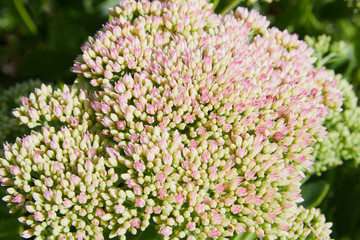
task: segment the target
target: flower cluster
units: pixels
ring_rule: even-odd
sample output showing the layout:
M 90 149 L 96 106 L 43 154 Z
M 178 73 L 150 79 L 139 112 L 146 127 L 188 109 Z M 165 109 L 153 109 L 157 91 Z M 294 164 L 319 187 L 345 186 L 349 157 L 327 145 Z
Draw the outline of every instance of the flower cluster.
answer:
M 80 89 L 76 86 L 71 87 L 64 85 L 62 89 L 57 89 L 53 91 L 52 86 L 42 84 L 41 88 L 37 88 L 29 97 L 22 97 L 22 106 L 13 111 L 13 115 L 18 118 L 19 122 L 22 124 L 26 124 L 28 127 L 33 128 L 40 126 L 53 126 L 58 128 L 61 126 L 67 126 L 82 132 L 92 128 L 96 128 L 94 112 L 91 106 L 91 101 L 88 97 L 87 90 Z
M 319 209 L 313 208 L 309 209 L 305 209 L 303 206 L 299 206 L 299 214 L 294 216 L 292 220 L 293 222 L 291 229 L 289 229 L 289 234 L 291 235 L 291 239 L 297 239 L 301 240 L 312 239 L 327 239 L 331 233 L 330 229 L 333 223 L 325 223 L 325 215 L 321 214 Z M 290 238 L 284 237 L 279 238 L 283 240 L 289 239 Z
M 340 75 L 336 75 L 338 85 L 342 92 L 344 100 L 341 112 L 337 111 L 330 111 L 326 118 L 324 125 L 327 129 L 329 135 L 320 142 L 317 142 L 314 146 L 314 153 L 313 155 L 316 159 L 314 166 L 311 170 L 306 173 L 310 174 L 315 173 L 319 175 L 328 169 L 342 164 L 344 160 L 353 160 L 355 165 L 360 164 L 360 126 L 358 120 L 360 116 L 360 109 L 357 104 L 358 100 L 352 86 Z M 349 47 L 342 41 L 331 41 L 330 36 L 322 35 L 316 38 L 307 36 L 306 35 L 305 40 L 309 46 L 313 47 L 314 51 L 313 55 L 317 58 L 315 64 L 318 68 L 338 61 L 344 58 L 350 51 Z
M 74 85 L 54 91 L 45 85 L 23 100 L 23 106 L 13 112 L 20 121 L 31 128 L 42 127 L 12 144 L 5 144 L 5 158 L 1 160 L 1 182 L 7 189 L 6 201 L 12 211 L 19 210 L 25 213 L 19 220 L 29 227 L 21 235 L 26 238 L 34 236 L 38 239 L 101 239 L 105 237 L 124 239 L 131 234 L 135 235 L 153 226 L 163 239 L 228 239 L 236 234 L 255 233 L 259 239 L 303 239 L 321 229 L 324 238 L 329 239 L 330 227 L 319 214 L 296 206 L 301 200 L 300 181 L 304 176 L 303 171 L 313 166 L 311 145 L 328 134 L 322 124 L 329 110 L 338 112 L 343 100 L 334 75 L 324 69 L 317 70 L 313 65 L 312 49 L 294 35 L 268 27 L 269 22 L 255 11 L 239 8 L 233 13 L 223 16 L 216 15 L 205 0 L 142 1 L 124 0 L 110 11 L 112 19 L 82 47 L 83 54 L 77 58 L 72 70 L 79 75 Z
M 360 124 L 358 120 L 360 117 L 360 109 L 357 104 L 357 98 L 351 85 L 344 79 L 340 79 L 341 76 L 338 76 L 339 80 L 339 86 L 342 90 L 344 99 L 343 110 L 342 112 L 330 112 L 324 124 L 327 127 L 328 135 L 322 142 L 318 142 L 314 147 L 314 156 L 316 159 L 314 166 L 314 168 L 310 171 L 319 174 L 325 171 L 330 167 L 334 167 L 342 164 L 344 160 L 353 160 L 355 165 L 360 165 Z
M 312 37 L 307 35 L 304 39 L 307 44 L 314 49 L 313 56 L 317 58 L 316 62 L 313 64 L 318 68 L 319 68 L 333 64 L 338 64 L 348 57 L 352 50 L 350 46 L 343 41 L 333 41 L 330 36 L 325 35 L 321 35 L 317 37 Z

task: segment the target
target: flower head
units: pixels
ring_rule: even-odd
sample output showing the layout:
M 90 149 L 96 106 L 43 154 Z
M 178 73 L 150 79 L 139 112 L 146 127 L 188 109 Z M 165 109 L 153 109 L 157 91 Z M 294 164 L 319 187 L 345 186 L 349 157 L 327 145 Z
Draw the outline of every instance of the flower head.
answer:
M 2 161 L 1 182 L 10 190 L 6 200 L 11 208 L 26 210 L 29 214 L 21 220 L 32 230 L 24 232 L 28 235 L 65 238 L 70 237 L 103 239 L 104 230 L 110 230 L 109 237 L 125 237 L 126 233 L 136 234 L 152 225 L 164 239 L 225 239 L 235 234 L 254 233 L 260 238 L 274 239 L 289 236 L 288 232 L 294 225 L 293 220 L 302 210 L 296 206 L 301 201 L 300 182 L 304 175 L 303 170 L 312 166 L 312 144 L 327 134 L 321 125 L 329 109 L 337 109 L 343 101 L 334 76 L 324 69 L 317 70 L 313 65 L 312 50 L 294 35 L 268 27 L 268 21 L 256 12 L 238 8 L 234 14 L 219 17 L 205 0 L 171 1 L 141 1 L 125 0 L 109 11 L 114 18 L 83 46 L 83 53 L 75 62 L 73 69 L 79 76 L 73 87 L 55 91 L 45 86 L 35 92 L 27 103 L 14 112 L 28 126 L 50 126 L 5 146 L 5 157 Z M 23 202 L 11 202 L 16 194 L 23 194 Z M 84 91 L 79 88 L 89 83 L 93 86 Z M 51 226 L 51 233 L 43 226 Z

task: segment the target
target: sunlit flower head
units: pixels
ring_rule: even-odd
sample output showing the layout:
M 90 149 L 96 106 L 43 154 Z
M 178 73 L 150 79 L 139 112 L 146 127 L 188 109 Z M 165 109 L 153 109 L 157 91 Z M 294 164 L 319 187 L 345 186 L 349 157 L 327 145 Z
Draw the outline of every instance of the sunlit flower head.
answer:
M 72 71 L 79 74 L 74 87 L 54 91 L 45 85 L 24 101 L 24 105 L 14 112 L 22 122 L 32 127 L 42 126 L 41 130 L 5 146 L 5 157 L 2 161 L 2 184 L 7 187 L 8 194 L 5 198 L 12 210 L 20 209 L 27 213 L 20 220 L 30 228 L 22 233 L 24 237 L 36 236 L 49 239 L 104 239 L 104 237 L 126 239 L 129 235 L 153 229 L 164 239 L 227 239 L 236 234 L 253 233 L 259 238 L 276 239 L 293 236 L 297 216 L 306 210 L 296 206 L 301 201 L 300 180 L 304 177 L 303 170 L 313 167 L 312 145 L 327 134 L 322 124 L 329 109 L 337 110 L 343 102 L 333 74 L 323 69 L 315 70 L 312 49 L 294 35 L 268 27 L 269 22 L 257 12 L 241 8 L 225 16 L 216 15 L 205 0 L 171 1 L 144 1 L 122 0 L 119 5 L 109 11 L 113 18 L 82 47 L 83 54 L 77 58 Z

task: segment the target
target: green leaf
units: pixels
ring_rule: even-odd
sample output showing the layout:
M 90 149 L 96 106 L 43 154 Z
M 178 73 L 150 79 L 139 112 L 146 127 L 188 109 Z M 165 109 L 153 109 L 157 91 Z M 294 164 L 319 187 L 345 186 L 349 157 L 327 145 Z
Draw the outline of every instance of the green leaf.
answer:
M 235 9 L 235 7 L 239 5 L 242 1 L 243 0 L 236 0 L 232 1 L 221 10 L 220 13 L 222 15 L 224 15 L 233 9 Z
M 38 30 L 34 22 L 27 11 L 22 0 L 15 0 L 11 1 L 13 4 L 14 9 L 15 8 L 17 13 L 21 20 L 22 20 L 23 24 L 32 35 L 37 35 L 38 31 Z
M 127 237 L 127 239 L 132 240 L 152 240 L 159 239 L 160 235 L 158 234 L 156 229 L 151 225 L 145 230 L 145 231 L 138 234 L 134 236 L 135 235 L 130 235 L 133 237 Z
M 354 44 L 354 53 L 357 61 L 360 65 L 360 41 L 355 41 Z M 358 37 L 360 37 L 360 34 L 358 34 Z
M 153 224 L 149 224 L 151 225 L 144 230 L 146 231 L 138 231 L 136 235 L 134 235 L 128 232 L 126 235 L 126 239 L 131 240 L 150 240 L 163 239 L 157 232 L 157 231 L 153 226 Z M 112 233 L 115 233 L 117 229 L 114 229 Z M 109 240 L 111 239 L 107 237 L 104 239 Z M 113 239 L 117 239 L 115 236 L 114 238 L 110 238 Z M 106 233 L 105 235 L 107 235 Z
M 233 240 L 253 240 L 257 238 L 256 234 L 254 233 L 242 233 L 244 234 L 234 236 L 232 239 Z
M 20 234 L 21 229 L 22 227 L 17 218 L 11 217 L 12 218 L 0 219 L 0 240 L 7 240 L 11 239 L 14 240 L 21 239 Z
M 304 202 L 300 203 L 306 208 L 310 208 L 318 206 L 323 200 L 326 196 L 329 190 L 330 186 L 327 182 L 323 181 L 318 181 L 314 182 L 304 184 L 301 188 L 302 190 L 302 197 L 304 198 Z
M 19 221 L 18 220 L 19 214 L 11 214 L 10 215 L 9 210 L 4 201 L 0 201 L 0 240 L 21 240 L 20 233 L 23 229 L 23 227 Z M 4 197 L 6 195 L 5 192 L 5 188 L 1 187 L 0 190 L 0 198 Z

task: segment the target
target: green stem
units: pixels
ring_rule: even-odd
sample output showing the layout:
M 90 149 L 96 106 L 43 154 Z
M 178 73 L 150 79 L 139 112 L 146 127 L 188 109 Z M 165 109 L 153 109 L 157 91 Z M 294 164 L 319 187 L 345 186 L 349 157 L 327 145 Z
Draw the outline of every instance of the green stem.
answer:
M 220 13 L 222 15 L 224 15 L 229 11 L 233 9 L 243 1 L 244 0 L 233 0 L 235 1 L 231 1 L 230 4 L 229 4 L 222 9 Z
M 136 239 L 134 240 L 138 240 L 142 238 L 139 238 L 143 235 L 144 231 L 141 231 L 140 235 L 139 233 Z
M 239 240 L 241 235 L 237 235 L 233 237 L 232 240 Z
M 337 54 L 335 53 L 330 53 L 330 54 L 320 60 L 317 65 L 317 68 L 321 68 L 322 67 L 333 58 L 336 57 Z
M 213 10 L 215 10 L 220 1 L 221 0 L 214 0 L 213 3 L 213 8 L 212 6 Z
M 16 9 L 22 20 L 31 34 L 36 35 L 38 32 L 38 30 L 30 16 L 25 8 L 25 7 L 22 0 L 13 0 L 13 3 Z
M 256 238 L 256 234 L 254 233 L 244 233 L 240 235 L 236 235 L 236 236 L 231 239 L 233 240 L 254 240 Z
M 309 3 L 305 10 L 306 14 L 302 15 L 305 17 L 306 16 L 310 23 L 312 27 L 313 27 L 318 30 L 323 31 L 323 26 L 319 21 L 315 15 L 312 10 L 312 8 L 310 4 Z M 306 19 L 305 20 L 306 22 Z

